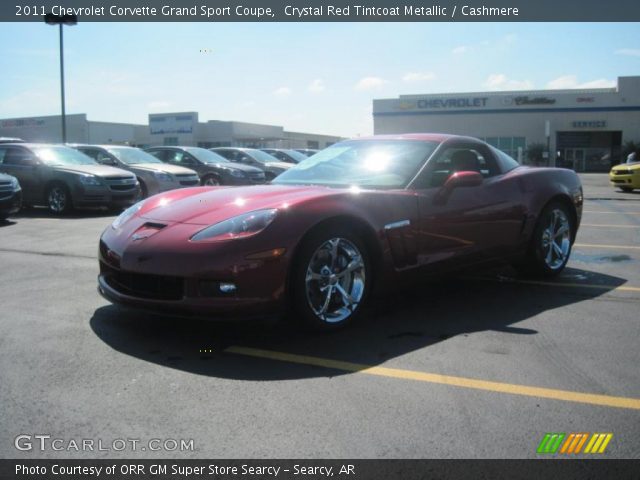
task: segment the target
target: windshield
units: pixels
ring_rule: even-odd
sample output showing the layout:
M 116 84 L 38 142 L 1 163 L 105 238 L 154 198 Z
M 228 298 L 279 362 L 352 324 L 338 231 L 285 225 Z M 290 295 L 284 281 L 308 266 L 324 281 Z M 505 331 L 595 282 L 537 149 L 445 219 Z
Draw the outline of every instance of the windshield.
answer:
M 244 149 L 242 150 L 260 163 L 264 163 L 281 162 L 277 158 L 261 150 L 255 149 Z
M 62 146 L 44 146 L 42 147 L 36 147 L 32 149 L 38 157 L 46 164 L 51 166 L 60 165 L 93 165 L 98 164 L 92 159 L 83 153 L 71 148 Z
M 397 140 L 351 140 L 334 145 L 304 160 L 278 176 L 272 183 L 279 184 L 308 184 L 345 187 L 354 186 L 369 188 L 404 188 L 414 176 L 427 158 L 431 155 L 437 146 L 437 142 Z
M 110 147 L 105 149 L 120 161 L 128 165 L 141 164 L 146 164 L 155 163 L 153 164 L 164 163 L 152 155 L 139 149 L 131 147 Z
M 206 149 L 198 147 L 190 147 L 184 149 L 198 160 L 204 163 L 226 163 L 230 161 L 216 153 Z
M 292 158 L 298 163 L 308 158 L 308 156 L 294 150 L 284 150 L 283 152 L 285 153 Z

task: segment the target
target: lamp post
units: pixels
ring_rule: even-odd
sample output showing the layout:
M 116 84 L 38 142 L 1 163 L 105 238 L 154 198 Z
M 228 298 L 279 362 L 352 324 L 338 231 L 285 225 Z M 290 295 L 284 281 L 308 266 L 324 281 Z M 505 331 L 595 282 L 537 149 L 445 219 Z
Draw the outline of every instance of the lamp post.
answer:
M 61 113 L 62 135 L 62 143 L 65 144 L 67 140 L 66 135 L 65 97 L 64 76 L 63 36 L 63 25 L 73 26 L 73 25 L 77 24 L 77 15 L 56 15 L 49 13 L 44 16 L 45 23 L 49 25 L 59 25 L 59 37 L 60 59 L 60 73 L 61 95 Z

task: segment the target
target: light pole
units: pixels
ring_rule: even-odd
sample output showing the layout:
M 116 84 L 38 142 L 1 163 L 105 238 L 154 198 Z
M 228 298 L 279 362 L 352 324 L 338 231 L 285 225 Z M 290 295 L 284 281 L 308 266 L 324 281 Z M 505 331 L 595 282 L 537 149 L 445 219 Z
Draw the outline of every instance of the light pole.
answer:
M 63 25 L 71 26 L 77 24 L 77 15 L 56 15 L 49 13 L 44 16 L 45 23 L 49 25 L 59 25 L 59 37 L 60 59 L 60 73 L 61 95 L 61 113 L 62 135 L 62 143 L 66 144 L 67 139 L 66 134 L 65 97 L 64 76 L 63 36 Z

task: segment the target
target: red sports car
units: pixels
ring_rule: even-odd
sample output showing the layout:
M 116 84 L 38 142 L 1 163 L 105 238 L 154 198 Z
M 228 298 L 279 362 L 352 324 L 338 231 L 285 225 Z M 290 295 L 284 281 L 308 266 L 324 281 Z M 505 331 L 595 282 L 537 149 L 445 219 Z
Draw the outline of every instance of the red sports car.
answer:
M 211 318 L 231 316 L 262 316 L 288 311 L 307 325 L 322 329 L 336 328 L 351 322 L 375 291 L 383 291 L 405 279 L 423 278 L 416 273 L 438 273 L 504 259 L 533 274 L 552 277 L 565 268 L 580 221 L 583 201 L 580 179 L 569 169 L 521 167 L 513 158 L 474 138 L 432 134 L 372 136 L 338 143 L 299 163 L 267 185 L 239 187 L 201 187 L 176 190 L 153 196 L 123 212 L 103 233 L 100 243 L 99 292 L 111 302 L 166 313 L 189 314 Z

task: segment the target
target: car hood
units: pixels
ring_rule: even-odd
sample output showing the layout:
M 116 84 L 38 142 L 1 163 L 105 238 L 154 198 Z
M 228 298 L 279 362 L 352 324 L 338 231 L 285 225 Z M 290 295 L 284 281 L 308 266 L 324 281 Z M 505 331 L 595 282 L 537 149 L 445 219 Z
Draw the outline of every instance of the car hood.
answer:
M 241 214 L 257 210 L 276 208 L 285 209 L 305 201 L 316 198 L 344 193 L 343 190 L 324 187 L 304 186 L 260 185 L 261 186 L 201 188 L 190 189 L 189 193 L 179 191 L 151 198 L 141 209 L 140 216 L 151 221 L 163 223 L 185 223 L 201 225 L 210 225 Z
M 167 164 L 162 164 L 150 163 L 148 164 L 136 164 L 130 165 L 130 168 L 135 171 L 138 170 L 150 172 L 161 172 L 173 174 L 189 174 L 196 175 L 196 172 L 190 169 L 183 167 L 175 165 Z
M 95 164 L 97 165 L 57 165 L 53 167 L 57 170 L 72 173 L 93 175 L 106 178 L 113 177 L 122 177 L 124 176 L 128 178 L 132 176 L 131 172 L 121 169 L 105 165 Z
M 640 162 L 633 162 L 635 163 L 623 164 L 617 165 L 612 168 L 612 171 L 625 170 L 640 170 Z

